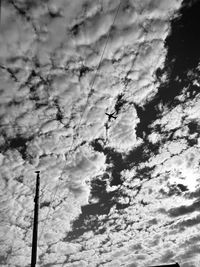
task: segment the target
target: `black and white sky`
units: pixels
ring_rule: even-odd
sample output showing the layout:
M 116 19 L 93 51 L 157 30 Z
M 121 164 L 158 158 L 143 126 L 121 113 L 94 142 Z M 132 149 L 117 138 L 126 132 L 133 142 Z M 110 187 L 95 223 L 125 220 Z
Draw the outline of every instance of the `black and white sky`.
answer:
M 14 0 L 2 0 L 0 31 L 0 267 L 30 267 L 35 185 L 35 170 L 41 170 L 38 254 L 38 267 L 121 267 L 140 267 L 179 262 L 181 267 L 200 267 L 200 22 L 200 0 Z M 105 113 L 115 112 L 116 119 L 109 119 Z

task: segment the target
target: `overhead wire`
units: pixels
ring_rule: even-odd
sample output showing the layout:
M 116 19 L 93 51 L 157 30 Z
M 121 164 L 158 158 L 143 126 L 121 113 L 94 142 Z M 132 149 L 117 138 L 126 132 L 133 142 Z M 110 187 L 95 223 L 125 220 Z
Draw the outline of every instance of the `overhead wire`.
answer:
M 110 29 L 107 34 L 106 39 L 105 45 L 101 54 L 101 55 L 98 66 L 97 65 L 96 71 L 94 75 L 93 81 L 92 81 L 85 105 L 81 116 L 78 124 L 76 128 L 77 133 L 78 132 L 87 106 L 88 105 L 88 101 L 91 96 L 93 92 L 93 87 L 95 83 L 100 66 L 102 62 L 103 58 L 110 36 Z M 41 238 L 44 231 L 45 226 L 47 221 L 48 220 L 52 205 L 55 200 L 59 186 L 59 183 L 58 183 L 54 192 L 49 190 L 46 188 L 47 191 L 51 192 L 50 199 L 50 205 L 49 205 L 47 214 L 45 219 L 43 222 L 43 227 L 41 231 L 38 239 L 39 242 Z M 1 124 L 0 126 L 7 127 L 19 128 L 26 127 L 24 124 L 24 126 L 18 125 Z M 117 8 L 113 22 L 111 26 L 112 27 L 117 17 L 121 3 L 121 0 L 120 0 L 119 4 Z M 74 136 L 73 134 L 73 139 L 71 144 L 70 147 L 68 154 L 69 154 L 73 151 L 72 150 L 75 140 Z M 60 183 L 60 180 L 59 181 Z
M 110 36 L 110 29 L 107 33 L 105 45 L 101 54 L 100 60 L 96 69 L 96 70 L 93 81 L 92 81 L 91 85 L 87 98 L 85 106 L 81 116 L 80 120 L 78 124 L 77 129 L 79 129 L 83 117 L 88 103 L 88 101 L 93 92 L 93 87 L 95 83 L 99 69 L 102 62 L 105 51 L 107 47 Z M 120 1 L 115 14 L 114 19 L 110 27 L 110 28 L 111 29 L 115 22 L 118 14 L 121 3 L 121 0 Z
M 106 37 L 106 41 L 102 52 L 101 55 L 96 71 L 92 82 L 90 88 L 84 108 L 78 124 L 76 128 L 77 133 L 78 132 L 87 106 L 88 105 L 88 101 L 91 95 L 92 95 L 94 83 L 95 83 L 98 72 L 103 59 L 104 54 L 110 37 L 110 30 L 109 30 Z M 57 185 L 56 184 L 56 188 L 52 198 L 49 199 L 51 199 L 48 211 L 45 219 L 43 222 L 43 226 L 38 239 L 38 243 L 40 241 L 43 234 L 46 223 L 49 217 L 50 211 L 58 191 L 60 179 L 57 181 L 59 181 Z M 118 4 L 116 12 L 112 23 L 110 27 L 110 29 L 111 29 L 115 22 L 121 5 L 121 0 L 120 0 L 119 4 Z M 69 150 L 68 153 L 69 155 L 71 152 L 75 141 L 74 134 L 73 137 L 71 145 Z M 53 191 L 51 192 L 53 193 Z

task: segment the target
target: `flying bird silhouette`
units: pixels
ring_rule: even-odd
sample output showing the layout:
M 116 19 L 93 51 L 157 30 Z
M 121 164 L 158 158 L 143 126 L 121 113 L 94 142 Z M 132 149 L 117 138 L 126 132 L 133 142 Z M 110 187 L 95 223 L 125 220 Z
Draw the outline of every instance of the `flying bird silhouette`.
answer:
M 118 117 L 114 116 L 113 116 L 115 112 L 112 113 L 108 114 L 110 113 L 105 113 L 108 117 L 108 121 L 112 120 L 110 119 L 112 118 L 116 119 Z

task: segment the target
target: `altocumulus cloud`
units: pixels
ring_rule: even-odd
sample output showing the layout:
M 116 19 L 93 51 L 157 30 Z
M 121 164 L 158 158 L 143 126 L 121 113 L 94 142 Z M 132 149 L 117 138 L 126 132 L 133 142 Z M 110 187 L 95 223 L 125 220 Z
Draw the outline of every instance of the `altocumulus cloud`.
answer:
M 178 261 L 185 267 L 198 266 L 199 258 L 199 164 L 200 160 L 199 111 L 199 64 L 179 71 L 177 60 L 169 48 L 170 41 L 166 42 L 171 32 L 171 21 L 178 23 L 181 18 L 180 10 L 187 9 L 186 4 L 181 8 L 182 0 L 150 0 L 140 1 L 136 0 L 114 1 L 109 0 L 81 1 L 56 0 L 42 1 L 15 0 L 2 3 L 0 50 L 0 99 L 1 105 L 0 112 L 1 128 L 0 145 L 1 149 L 0 160 L 1 167 L 0 200 L 1 227 L 0 234 L 1 249 L 0 260 L 1 266 L 29 266 L 30 262 L 35 177 L 34 171 L 39 169 L 41 173 L 41 193 L 38 256 L 38 266 L 136 266 L 141 266 Z M 115 112 L 117 119 L 108 121 L 104 112 Z M 176 88 L 175 93 L 171 93 L 170 88 Z M 119 181 L 113 183 L 116 175 Z M 190 7 L 197 5 L 195 0 Z

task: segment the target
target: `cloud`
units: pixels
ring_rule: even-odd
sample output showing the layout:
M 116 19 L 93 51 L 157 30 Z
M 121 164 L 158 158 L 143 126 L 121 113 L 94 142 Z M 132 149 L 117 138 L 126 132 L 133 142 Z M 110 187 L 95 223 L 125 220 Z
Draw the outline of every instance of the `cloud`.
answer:
M 187 72 L 187 79 L 192 82 L 185 87 L 181 82 L 185 78 L 180 76 L 175 87 L 166 68 L 169 52 L 165 41 L 170 32 L 170 24 L 180 9 L 182 1 L 122 1 L 117 16 L 114 21 L 119 2 L 111 1 L 51 1 L 42 2 L 17 1 L 2 4 L 1 43 L 0 55 L 1 103 L 1 152 L 0 156 L 1 172 L 0 206 L 1 222 L 1 266 L 27 266 L 30 262 L 35 179 L 34 171 L 39 169 L 41 173 L 41 197 L 38 251 L 38 266 L 45 266 L 142 266 L 162 262 L 182 261 L 182 266 L 191 266 L 194 257 L 194 266 L 198 266 L 198 235 L 199 211 L 198 207 L 199 177 L 199 95 L 190 93 L 191 86 L 198 86 L 198 69 L 193 69 L 192 74 Z M 170 88 L 182 88 L 170 104 L 167 97 L 162 97 L 162 87 L 170 84 Z M 115 112 L 117 119 L 110 122 L 104 112 Z M 94 193 L 95 182 L 99 182 L 101 191 L 97 197 Z M 119 185 L 111 185 L 115 179 L 120 179 Z M 139 133 L 140 125 L 145 125 L 144 129 Z M 99 145 L 98 149 L 93 146 L 96 141 Z M 82 234 L 74 233 L 76 227 Z M 139 109 L 143 110 L 144 117 L 140 115 Z M 158 79 L 158 68 L 162 75 Z M 149 105 L 153 105 L 153 109 L 148 109 Z
M 135 131 L 136 126 L 139 121 L 137 115 L 135 108 L 132 106 L 125 105 L 121 111 L 118 115 L 116 120 L 111 126 L 108 130 L 108 141 L 110 146 L 115 148 L 115 149 L 128 152 L 132 147 L 137 145 L 138 142 Z

